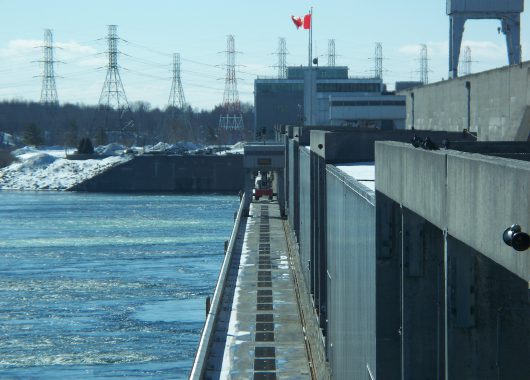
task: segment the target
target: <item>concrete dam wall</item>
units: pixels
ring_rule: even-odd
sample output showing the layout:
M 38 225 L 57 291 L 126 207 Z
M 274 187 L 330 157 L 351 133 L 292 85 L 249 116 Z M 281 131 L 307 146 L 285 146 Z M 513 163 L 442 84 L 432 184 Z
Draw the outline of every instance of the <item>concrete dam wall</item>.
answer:
M 298 259 L 322 334 L 323 343 L 332 378 L 427 379 L 447 378 L 452 379 L 526 379 L 530 370 L 527 358 L 530 352 L 529 255 L 516 251 L 502 241 L 502 233 L 506 227 L 518 222 L 527 232 L 529 223 L 527 187 L 529 179 L 528 144 L 460 141 L 465 136 L 459 132 L 431 132 L 430 137 L 437 145 L 442 140 L 449 140 L 451 148 L 429 150 L 407 143 L 416 131 L 373 132 L 354 130 L 340 132 L 311 130 L 305 141 L 299 127 L 289 127 L 285 133 L 287 193 L 286 204 L 289 225 L 295 233 L 299 249 Z
M 112 168 L 69 189 L 73 191 L 102 192 L 205 192 L 236 193 L 244 187 L 243 155 L 214 156 L 210 155 L 195 156 L 161 155 L 140 155 L 127 162 Z
M 526 62 L 519 65 L 513 65 L 427 85 L 400 92 L 400 95 L 406 95 L 406 127 L 410 129 L 448 131 L 461 131 L 466 129 L 472 132 L 477 132 L 479 141 L 527 141 L 530 131 L 530 90 L 528 85 L 530 78 L 530 62 Z

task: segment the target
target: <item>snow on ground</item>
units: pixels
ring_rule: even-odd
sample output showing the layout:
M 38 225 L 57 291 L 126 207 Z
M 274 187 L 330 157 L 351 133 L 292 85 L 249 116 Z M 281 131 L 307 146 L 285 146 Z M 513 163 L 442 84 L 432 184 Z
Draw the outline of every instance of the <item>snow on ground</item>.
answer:
M 13 152 L 13 155 L 17 157 L 18 161 L 0 170 L 0 190 L 66 190 L 74 185 L 94 176 L 113 166 L 130 160 L 133 156 L 114 156 L 99 160 L 94 159 L 84 160 L 66 160 L 64 150 L 54 149 L 46 150 L 40 150 L 30 147 L 24 147 Z
M 123 155 L 126 147 L 119 144 L 109 144 L 105 146 L 99 146 L 94 149 L 96 153 L 111 156 L 103 159 L 77 160 L 67 160 L 64 147 L 56 146 L 39 149 L 34 147 L 24 147 L 16 150 L 11 153 L 18 160 L 0 171 L 0 190 L 65 190 L 106 170 L 111 167 L 130 160 L 133 155 Z M 169 144 L 160 142 L 155 145 L 131 149 L 138 152 L 160 152 L 176 154 L 198 153 L 204 150 L 211 150 L 210 154 L 223 150 L 222 154 L 243 153 L 244 143 L 239 143 L 232 147 L 221 149 L 217 146 L 204 149 L 202 145 L 189 142 L 179 142 L 175 144 Z M 69 148 L 67 153 L 74 153 L 75 149 Z
M 10 153 L 20 160 L 24 161 L 29 158 L 33 155 L 41 153 L 45 153 L 51 156 L 58 158 L 65 158 L 66 156 L 65 149 L 62 147 L 48 147 L 40 149 L 30 146 L 26 146 L 16 150 Z M 73 153 L 73 148 L 69 148 L 69 153 Z
M 125 151 L 126 147 L 123 145 L 115 143 L 110 143 L 110 144 L 94 148 L 94 151 L 99 154 L 106 155 L 119 155 Z
M 159 142 L 154 145 L 147 145 L 141 148 L 139 147 L 135 148 L 138 150 L 141 150 L 148 153 L 151 152 L 157 152 L 162 153 L 162 152 L 170 154 L 182 154 L 202 148 L 202 145 L 186 141 L 181 141 L 174 144 L 170 144 L 163 142 Z
M 246 144 L 246 142 L 237 142 L 237 143 L 231 146 L 227 146 L 226 149 L 224 149 L 216 153 L 218 155 L 237 154 L 244 154 L 244 147 Z

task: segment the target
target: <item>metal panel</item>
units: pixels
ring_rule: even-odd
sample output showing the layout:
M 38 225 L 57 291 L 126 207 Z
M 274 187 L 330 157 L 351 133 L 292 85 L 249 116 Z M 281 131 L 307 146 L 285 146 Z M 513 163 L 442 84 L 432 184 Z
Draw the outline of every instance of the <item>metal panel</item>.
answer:
M 297 142 L 289 138 L 288 147 L 288 159 L 289 163 L 288 168 L 288 181 L 289 185 L 288 189 L 289 193 L 289 204 L 288 215 L 290 224 L 294 231 L 297 239 L 300 240 L 299 211 L 300 203 L 299 192 L 299 147 Z
M 312 282 L 314 290 L 314 300 L 317 313 L 324 336 L 326 336 L 327 332 L 326 322 L 327 318 L 327 283 L 326 234 L 326 225 L 327 221 L 326 208 L 326 164 L 324 159 L 311 151 L 311 172 L 312 170 L 311 183 L 312 188 L 311 199 L 312 230 L 311 239 L 311 255 L 313 264 L 312 269 Z
M 333 376 L 337 379 L 369 379 L 368 368 L 373 372 L 376 367 L 375 352 L 375 193 L 330 165 L 326 165 L 327 186 L 327 239 L 328 313 L 328 349 Z
M 299 191 L 300 233 L 299 240 L 301 265 L 307 287 L 313 292 L 310 279 L 311 251 L 311 223 L 312 219 L 311 212 L 311 183 L 310 179 L 311 177 L 310 156 L 308 148 L 304 147 L 299 147 L 299 154 L 300 163 L 299 170 Z
M 285 150 L 285 158 L 284 181 L 284 191 L 285 197 L 284 206 L 287 211 L 289 208 L 289 197 L 290 193 L 289 188 L 290 181 L 289 176 L 290 165 L 289 162 L 290 157 L 288 156 L 290 155 L 289 150 L 289 139 L 285 133 L 283 133 L 281 137 Z M 285 126 L 283 126 L 282 129 L 285 130 Z

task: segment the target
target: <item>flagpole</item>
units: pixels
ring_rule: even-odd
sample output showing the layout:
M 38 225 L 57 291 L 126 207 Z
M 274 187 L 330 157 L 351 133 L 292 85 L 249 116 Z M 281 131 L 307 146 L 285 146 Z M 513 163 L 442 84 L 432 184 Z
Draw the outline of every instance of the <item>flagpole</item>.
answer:
M 311 7 L 310 10 L 309 15 L 310 13 L 310 20 L 309 37 L 309 47 L 308 51 L 309 59 L 309 67 L 312 67 L 312 42 L 313 22 L 313 16 L 312 18 L 313 11 L 313 7 Z
M 308 51 L 309 57 L 309 68 L 308 66 L 309 74 L 309 112 L 308 114 L 309 118 L 306 125 L 314 125 L 313 114 L 314 110 L 313 109 L 313 74 L 312 51 L 312 43 L 313 21 L 313 7 L 311 7 L 309 12 L 310 16 L 309 39 L 309 46 Z

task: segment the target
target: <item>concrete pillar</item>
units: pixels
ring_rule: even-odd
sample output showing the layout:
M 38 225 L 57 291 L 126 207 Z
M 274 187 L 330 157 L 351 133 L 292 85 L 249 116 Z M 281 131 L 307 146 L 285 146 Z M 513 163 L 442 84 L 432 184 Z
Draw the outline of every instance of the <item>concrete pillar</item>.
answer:
M 298 142 L 292 139 L 289 144 L 290 148 L 288 153 L 289 163 L 288 171 L 289 181 L 289 221 L 293 229 L 298 240 L 300 240 L 300 189 L 299 185 L 300 179 L 300 168 L 299 159 L 300 155 Z
M 287 134 L 283 134 L 283 140 L 285 152 L 285 161 L 284 168 L 282 176 L 283 176 L 283 180 L 284 186 L 283 185 L 284 197 L 284 202 L 285 214 L 287 215 L 288 211 L 291 206 L 289 204 L 290 200 L 289 199 L 290 194 L 289 189 L 289 184 L 290 184 L 288 176 L 289 176 L 289 163 L 290 159 L 289 146 L 290 146 L 289 142 L 289 138 Z
M 312 126 L 316 125 L 317 119 L 318 109 L 317 104 L 317 72 L 318 68 L 313 67 L 313 68 L 304 69 L 304 125 L 308 126 Z
M 254 187 L 253 174 L 252 170 L 250 169 L 245 169 L 244 191 L 245 195 L 243 213 L 244 216 L 250 216 L 249 212 L 252 199 L 252 191 Z
M 282 169 L 277 171 L 275 177 L 277 178 L 278 182 L 277 197 L 280 209 L 280 215 L 283 217 L 287 216 L 286 215 L 285 202 L 285 182 L 284 177 L 286 172 Z
M 300 253 L 301 266 L 303 270 L 304 278 L 312 296 L 314 295 L 314 283 L 312 275 L 314 264 L 312 253 L 311 240 L 313 220 L 313 216 L 311 208 L 312 203 L 311 172 L 310 156 L 305 150 L 299 149 L 299 176 L 295 186 L 298 193 L 298 202 L 296 202 L 296 206 L 299 213 L 298 224 L 299 230 L 299 234 L 298 238 Z
M 445 311 L 443 270 L 444 260 L 444 236 L 442 231 L 424 219 L 406 208 L 402 208 L 402 294 L 401 298 L 402 326 L 402 379 L 436 379 L 444 374 L 444 337 Z
M 447 300 L 448 342 L 447 365 L 449 379 L 480 379 L 484 380 L 511 379 L 519 380 L 528 379 L 530 372 L 530 310 L 528 283 L 514 274 L 458 240 L 448 235 L 446 239 L 447 261 Z
M 401 304 L 400 299 L 401 267 L 401 224 L 402 220 L 400 206 L 396 202 L 376 190 L 376 227 L 375 236 L 376 248 L 376 366 L 374 378 L 385 379 L 399 379 L 401 375 Z

